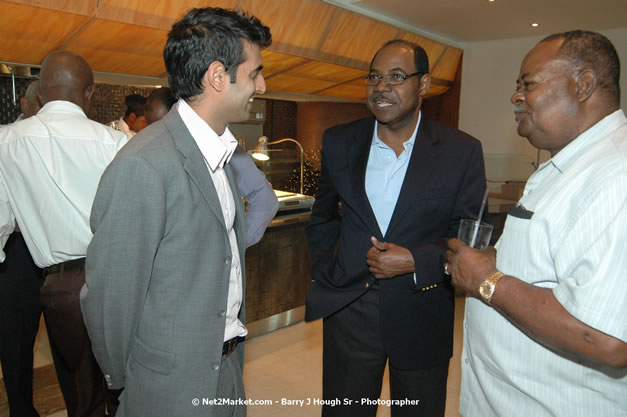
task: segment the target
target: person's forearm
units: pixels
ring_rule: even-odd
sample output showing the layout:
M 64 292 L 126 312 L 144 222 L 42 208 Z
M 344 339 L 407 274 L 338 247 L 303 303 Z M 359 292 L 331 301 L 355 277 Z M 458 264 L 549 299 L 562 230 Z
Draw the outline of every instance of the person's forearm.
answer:
M 572 316 L 557 300 L 550 289 L 533 286 L 514 277 L 504 276 L 498 282 L 490 304 L 523 331 L 536 340 L 559 351 L 580 356 L 618 368 L 627 367 L 627 344 L 613 337 L 594 329 Z

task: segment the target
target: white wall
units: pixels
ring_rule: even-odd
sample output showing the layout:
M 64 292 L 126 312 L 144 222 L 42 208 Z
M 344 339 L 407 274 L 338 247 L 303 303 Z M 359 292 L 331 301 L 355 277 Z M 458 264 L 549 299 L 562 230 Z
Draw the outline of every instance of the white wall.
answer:
M 518 136 L 510 99 L 515 89 L 515 81 L 519 73 L 520 63 L 531 48 L 545 36 L 465 43 L 464 46 L 459 128 L 481 140 L 485 153 L 498 154 L 525 154 L 536 160 L 536 149 L 531 146 L 526 139 Z M 615 29 L 599 31 L 609 38 L 617 50 L 622 65 L 621 78 L 622 95 L 621 100 L 622 108 L 627 111 L 627 27 Z M 542 152 L 542 160 L 548 159 L 548 153 Z

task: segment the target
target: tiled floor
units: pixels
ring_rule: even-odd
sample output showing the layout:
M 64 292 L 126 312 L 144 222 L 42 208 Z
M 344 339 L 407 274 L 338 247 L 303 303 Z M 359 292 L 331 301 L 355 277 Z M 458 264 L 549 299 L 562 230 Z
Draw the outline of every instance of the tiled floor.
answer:
M 248 398 L 255 400 L 272 400 L 272 406 L 248 406 L 248 417 L 319 417 L 321 406 L 312 404 L 321 397 L 322 325 L 321 320 L 313 323 L 299 323 L 253 339 L 246 342 L 246 351 L 244 380 Z M 455 341 L 454 354 L 449 371 L 446 417 L 458 417 L 459 389 L 461 374 L 460 361 L 462 342 L 462 323 L 464 308 L 464 297 L 457 297 L 456 304 Z M 44 374 L 52 373 L 51 357 L 43 324 L 39 335 L 35 357 L 35 366 L 39 368 L 35 378 L 46 378 Z M 64 411 L 55 410 L 52 401 L 44 398 L 52 391 L 59 389 L 55 386 L 41 386 L 36 379 L 35 384 L 36 389 L 35 394 L 36 405 L 42 413 L 42 417 L 68 417 Z M 8 417 L 8 409 L 2 385 L 0 389 L 0 417 Z M 390 408 L 380 406 L 376 417 L 390 417 Z M 281 405 L 282 400 L 304 400 L 302 407 L 296 401 L 291 405 Z M 389 399 L 389 389 L 385 382 L 381 399 Z M 45 414 L 44 410 L 54 410 Z M 43 402 L 37 399 L 42 397 Z M 306 406 L 308 400 L 311 404 Z

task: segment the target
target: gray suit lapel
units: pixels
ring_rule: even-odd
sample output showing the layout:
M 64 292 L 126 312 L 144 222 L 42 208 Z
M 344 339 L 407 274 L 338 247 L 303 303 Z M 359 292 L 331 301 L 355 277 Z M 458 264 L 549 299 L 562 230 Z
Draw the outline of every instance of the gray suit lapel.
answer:
M 184 159 L 184 168 L 203 196 L 208 205 L 220 222 L 226 233 L 226 226 L 219 198 L 212 179 L 204 159 L 200 150 L 196 144 L 191 134 L 183 122 L 177 110 L 174 107 L 165 117 L 163 120 L 171 135 L 177 148 Z

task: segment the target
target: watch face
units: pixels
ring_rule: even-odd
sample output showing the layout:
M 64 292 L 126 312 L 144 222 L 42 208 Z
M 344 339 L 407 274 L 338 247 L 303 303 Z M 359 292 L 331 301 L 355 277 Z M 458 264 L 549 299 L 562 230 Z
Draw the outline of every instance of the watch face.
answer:
M 493 287 L 489 282 L 485 281 L 480 285 L 480 286 L 479 290 L 480 294 L 486 301 L 490 299 L 493 291 Z

